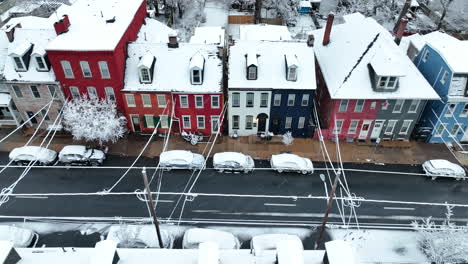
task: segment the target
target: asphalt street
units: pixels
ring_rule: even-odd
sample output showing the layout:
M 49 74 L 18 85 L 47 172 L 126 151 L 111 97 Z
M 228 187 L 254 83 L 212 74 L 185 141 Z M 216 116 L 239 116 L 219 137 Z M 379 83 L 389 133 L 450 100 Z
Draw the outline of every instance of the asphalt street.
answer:
M 184 188 L 191 185 L 198 174 L 183 170 L 156 173 L 151 185 L 152 192 L 159 190 L 166 194 L 156 195 L 158 216 L 164 221 L 169 220 L 184 223 L 237 224 L 299 226 L 320 223 L 327 205 L 326 197 L 331 185 L 328 179 L 326 188 L 319 175 L 327 172 L 317 169 L 326 167 L 321 163 L 315 163 L 316 173 L 309 175 L 290 173 L 279 174 L 270 170 L 262 169 L 246 174 L 219 173 L 209 168 L 201 173 L 192 191 L 195 196 L 183 196 L 176 194 L 167 194 L 184 192 Z M 95 193 L 111 187 L 124 173 L 125 169 L 105 168 L 113 166 L 125 167 L 130 165 L 134 158 L 110 156 L 102 168 L 86 168 L 80 167 L 67 169 L 35 167 L 18 183 L 13 192 L 19 196 L 10 196 L 8 201 L 0 207 L 0 216 L 49 217 L 82 217 L 90 219 L 96 219 L 120 217 L 132 218 L 149 217 L 146 203 L 132 193 L 144 188 L 140 169 L 131 170 L 127 175 L 111 192 L 129 192 L 127 195 L 95 195 L 65 196 L 39 195 L 50 193 Z M 358 223 L 362 226 L 406 227 L 414 220 L 432 216 L 437 220 L 442 220 L 447 210 L 442 203 L 461 204 L 468 204 L 468 181 L 456 181 L 452 179 L 438 179 L 434 181 L 419 175 L 402 175 L 395 173 L 386 173 L 345 171 L 346 181 L 352 194 L 370 201 L 355 201 L 356 221 L 348 201 L 337 200 L 330 215 L 330 224 Z M 402 165 L 344 164 L 345 169 L 354 169 L 421 173 L 421 166 Z M 18 179 L 24 168 L 7 168 L 0 176 L 0 187 L 5 188 Z M 468 207 L 454 207 L 454 221 L 468 222 Z M 158 160 L 143 158 L 135 165 L 152 167 L 156 166 Z M 7 153 L 0 153 L 0 164 L 7 164 Z M 339 187 L 337 198 L 346 197 L 344 189 Z M 257 161 L 257 167 L 267 167 L 267 161 Z M 149 169 L 148 174 L 151 179 L 155 170 Z M 407 204 L 399 202 L 415 202 L 424 204 Z M 20 195 L 32 193 L 37 195 L 32 196 Z M 438 203 L 443 205 L 433 205 L 429 203 Z

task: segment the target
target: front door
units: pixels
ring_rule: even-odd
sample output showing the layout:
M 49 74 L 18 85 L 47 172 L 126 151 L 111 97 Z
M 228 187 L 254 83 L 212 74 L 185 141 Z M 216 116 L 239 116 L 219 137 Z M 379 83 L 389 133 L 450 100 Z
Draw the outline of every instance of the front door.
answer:
M 257 133 L 261 133 L 266 131 L 266 123 L 268 116 L 266 114 L 262 113 L 263 114 L 259 114 L 257 117 L 258 124 Z
M 376 120 L 374 124 L 374 125 L 370 138 L 372 139 L 370 140 L 375 140 L 380 137 L 381 132 L 383 127 L 384 121 L 385 120 Z
M 139 117 L 138 115 L 131 115 L 132 124 L 134 129 L 134 132 L 141 132 L 141 129 Z
M 361 140 L 366 140 L 370 129 L 371 123 L 372 125 L 372 120 L 364 120 L 362 126 L 361 125 L 361 130 L 358 139 Z
M 462 136 L 461 142 L 466 143 L 468 142 L 468 127 L 466 127 L 464 131 L 463 138 Z
M 280 125 L 280 121 L 279 118 L 272 118 L 272 121 L 271 126 L 269 130 L 270 131 L 274 133 L 274 134 L 278 134 L 279 132 Z

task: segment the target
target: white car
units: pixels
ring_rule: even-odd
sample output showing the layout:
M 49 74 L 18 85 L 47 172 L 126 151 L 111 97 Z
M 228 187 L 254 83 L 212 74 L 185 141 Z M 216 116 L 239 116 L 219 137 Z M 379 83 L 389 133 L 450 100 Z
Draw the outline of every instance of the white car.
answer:
M 155 228 L 153 225 L 114 225 L 110 227 L 106 240 L 112 240 L 117 242 L 119 248 L 159 248 L 159 242 Z M 166 230 L 160 230 L 161 238 L 163 243 L 163 247 L 170 249 L 173 247 L 174 239 Z
M 187 230 L 184 234 L 182 244 L 182 249 L 197 249 L 201 243 L 208 242 L 212 242 L 216 243 L 219 247 L 219 249 L 240 249 L 240 243 L 238 239 L 232 234 L 228 232 L 211 229 L 199 228 L 192 228 Z
M 251 248 L 252 252 L 256 255 L 259 255 L 261 251 L 266 250 L 276 250 L 277 248 L 277 244 L 281 241 L 296 241 L 295 243 L 301 244 L 302 246 L 302 242 L 299 237 L 295 235 L 283 234 L 262 234 L 264 235 L 260 235 L 254 236 L 251 240 Z
M 202 155 L 188 151 L 182 150 L 172 150 L 170 151 L 166 151 L 160 154 L 159 165 L 160 168 L 168 170 L 175 169 L 201 169 L 206 159 Z
M 216 153 L 213 157 L 213 167 L 220 172 L 227 171 L 242 171 L 245 173 L 251 172 L 255 168 L 254 161 L 251 156 L 245 155 L 241 153 L 235 152 L 222 152 L 220 153 Z
M 33 161 L 37 160 L 37 164 L 42 165 L 49 165 L 54 163 L 57 157 L 57 153 L 54 151 L 46 148 L 35 146 L 26 146 L 22 147 L 19 147 L 12 150 L 9 155 L 9 160 L 19 165 L 26 165 Z
M 37 244 L 39 237 L 39 235 L 33 231 L 29 229 L 12 226 L 4 225 L 0 225 L 0 241 L 8 241 L 13 242 L 13 246 L 18 248 L 35 247 Z
M 305 174 L 313 173 L 314 171 L 313 165 L 311 160 L 307 158 L 304 158 L 294 154 L 282 153 L 284 154 L 272 155 L 270 162 L 273 169 L 280 173 L 288 171 L 295 172 L 299 172 Z
M 423 163 L 422 166 L 427 176 L 432 178 L 434 181 L 438 176 L 451 177 L 458 179 L 456 180 L 462 179 L 464 180 L 466 176 L 465 170 L 459 165 L 453 163 L 446 160 L 438 159 L 430 160 Z
M 102 164 L 106 157 L 104 152 L 100 150 L 95 149 L 91 149 L 81 145 L 71 145 L 63 147 L 59 154 L 59 162 L 64 164 L 83 165 L 88 165 L 97 166 Z

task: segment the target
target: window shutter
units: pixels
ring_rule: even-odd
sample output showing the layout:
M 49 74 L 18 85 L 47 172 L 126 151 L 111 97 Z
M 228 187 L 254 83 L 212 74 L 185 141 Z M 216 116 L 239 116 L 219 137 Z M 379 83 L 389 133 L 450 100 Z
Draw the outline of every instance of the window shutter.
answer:
M 170 125 L 171 123 L 171 117 L 168 116 L 167 121 L 168 119 L 168 127 L 172 126 Z
M 143 118 L 143 123 L 145 128 L 148 128 L 146 120 L 146 116 L 145 115 L 141 116 L 143 117 L 142 120 Z
M 160 119 L 160 117 L 158 116 L 153 116 L 154 120 L 154 124 L 155 128 L 158 128 L 162 126 L 159 124 L 158 123 Z

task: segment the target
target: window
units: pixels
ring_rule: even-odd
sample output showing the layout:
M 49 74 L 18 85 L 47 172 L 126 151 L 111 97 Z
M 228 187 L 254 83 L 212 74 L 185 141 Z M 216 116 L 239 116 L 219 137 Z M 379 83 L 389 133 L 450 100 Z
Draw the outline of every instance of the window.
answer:
M 451 131 L 451 136 L 453 137 L 457 136 L 458 132 L 460 128 L 460 126 L 457 122 L 456 125 L 455 123 Z
M 424 61 L 422 62 L 427 62 L 429 55 L 429 51 L 427 50 L 425 50 L 422 60 Z
M 290 106 L 294 106 L 295 102 L 295 94 L 289 94 L 288 97 L 288 101 L 287 105 Z
M 165 108 L 167 104 L 166 100 L 166 96 L 163 94 L 159 94 L 157 95 L 157 99 L 158 107 L 161 108 Z
M 305 117 L 299 117 L 298 124 L 298 129 L 303 129 L 304 127 L 305 121 Z
M 395 103 L 394 110 L 393 108 L 393 113 L 401 113 L 402 107 L 403 109 L 404 101 L 405 100 L 396 100 Z
M 246 103 L 246 107 L 253 107 L 254 105 L 254 93 L 248 93 L 246 94 L 247 98 Z
M 152 106 L 151 102 L 151 98 L 149 94 L 141 94 L 142 101 L 143 105 L 143 107 L 150 107 Z
M 337 134 L 341 133 L 341 131 L 343 124 L 343 120 L 335 120 L 335 125 L 333 130 L 333 134 Z
M 348 104 L 348 100 L 341 100 L 339 108 L 339 112 L 346 112 L 347 110 Z
M 105 87 L 105 91 L 107 100 L 111 101 L 115 101 L 115 95 L 114 91 L 112 87 Z
M 161 115 L 160 118 L 160 122 L 161 128 L 165 129 L 169 128 L 169 123 L 168 116 L 166 115 Z
M 86 61 L 80 61 L 80 64 L 84 79 L 85 78 L 91 78 L 92 76 L 91 70 L 89 66 L 89 63 Z
M 445 117 L 449 117 L 453 116 L 453 114 L 456 108 L 457 104 L 453 103 L 452 103 L 448 105 L 446 113 L 445 112 Z
M 371 110 L 374 110 L 376 107 L 376 102 L 375 101 L 371 103 L 371 108 L 370 106 Z
M 309 104 L 309 99 L 310 95 L 308 94 L 303 94 L 301 104 L 301 106 L 308 106 Z
M 180 104 L 181 108 L 187 108 L 189 107 L 188 100 L 188 96 L 186 95 L 180 95 Z
M 99 61 L 98 63 L 102 79 L 110 79 L 110 74 L 107 62 L 105 61 Z
M 357 132 L 357 128 L 359 123 L 359 120 L 351 120 L 350 125 L 348 130 L 348 134 L 355 134 Z
M 195 102 L 196 108 L 202 108 L 204 107 L 203 102 L 203 96 L 201 95 L 195 95 Z
M 413 120 L 404 120 L 402 126 L 400 130 L 400 134 L 405 135 L 407 135 L 411 125 L 412 121 Z
M 193 69 L 195 70 L 192 70 L 192 84 L 200 84 L 202 83 L 201 78 L 201 71 L 197 69 Z
M 292 123 L 292 117 L 286 117 L 285 124 L 285 129 L 291 129 Z
M 435 136 L 438 137 L 442 136 L 444 132 L 445 128 L 446 125 L 447 127 L 447 123 L 443 123 L 439 124 L 439 125 L 436 130 Z
M 44 61 L 43 57 L 37 56 L 33 57 L 35 58 L 37 66 L 37 70 L 41 70 L 46 71 L 48 70 L 48 68 L 45 62 Z
M 41 113 L 43 117 L 43 119 L 47 121 L 51 119 L 50 118 L 47 113 L 47 110 L 43 109 L 42 111 L 41 109 Z
M 365 101 L 366 100 L 357 100 L 356 103 L 355 107 L 354 112 L 362 112 L 364 107 Z
M 192 128 L 191 127 L 191 123 L 190 116 L 182 116 L 183 120 L 183 128 L 188 129 Z
M 409 108 L 408 113 L 416 113 L 419 105 L 420 104 L 420 100 L 413 100 L 412 99 L 411 104 Z
M 74 77 L 73 71 L 72 70 L 71 65 L 69 61 L 61 61 L 61 65 L 65 76 L 65 78 L 69 79 L 73 79 Z
M 296 81 L 297 77 L 297 68 L 293 67 L 289 67 L 288 78 L 289 76 L 288 80 L 291 81 Z
M 246 116 L 245 130 L 246 129 L 252 129 L 253 125 L 253 116 L 248 115 L 249 116 Z
M 447 80 L 449 76 L 449 72 L 447 71 L 445 71 L 440 81 L 442 84 L 446 84 L 445 83 Z
M 381 77 L 379 81 L 379 83 L 378 87 L 380 88 L 384 88 L 386 85 L 387 81 L 387 77 Z
M 30 85 L 30 89 L 32 94 L 34 98 L 39 98 L 41 97 L 37 86 L 35 85 Z
M 219 116 L 211 116 L 211 123 L 212 133 L 218 133 L 219 127 Z
M 205 116 L 197 116 L 197 128 L 200 129 L 205 129 Z
M 261 93 L 261 102 L 260 107 L 267 107 L 268 105 L 268 93 Z
M 232 93 L 232 107 L 239 107 L 240 105 L 240 93 Z
M 220 96 L 216 95 L 212 95 L 214 96 L 211 96 L 211 108 L 219 108 L 220 106 Z
M 12 89 L 14 92 L 16 97 L 18 98 L 22 98 L 23 96 L 23 95 L 19 86 L 17 85 L 12 85 Z
M 143 83 L 147 83 L 151 82 L 150 74 L 149 69 L 145 68 L 141 68 L 143 69 L 140 69 L 140 81 Z
M 468 103 L 466 103 L 463 108 L 462 113 L 461 111 L 460 117 L 467 117 L 468 115 Z
M 126 99 L 127 103 L 127 106 L 130 107 L 134 107 L 136 106 L 135 101 L 134 95 L 132 94 L 125 94 Z
M 48 89 L 52 98 L 57 99 L 59 98 L 59 95 L 56 89 L 56 86 L 52 85 L 48 85 Z
M 385 130 L 385 134 L 388 135 L 394 134 L 393 133 L 393 132 L 397 122 L 397 120 L 389 120 L 387 126 Z
M 155 127 L 154 124 L 155 126 L 154 121 L 154 117 L 151 115 L 144 115 L 144 116 L 146 123 L 146 128 L 153 128 Z
M 34 112 L 28 111 L 29 112 L 25 112 L 27 119 L 28 121 L 30 118 L 30 123 L 33 124 L 37 124 L 38 122 L 36 118 L 37 117 L 32 117 L 34 116 Z
M 73 99 L 79 99 L 81 95 L 80 94 L 79 88 L 74 86 L 70 86 L 70 88 L 69 88 Z
M 275 94 L 274 97 L 274 106 L 280 106 L 281 104 L 281 94 Z
M 397 78 L 395 77 L 390 77 L 387 83 L 387 88 L 394 88 L 396 84 Z
M 393 77 L 381 76 L 378 82 L 378 87 L 376 88 L 391 89 L 392 89 L 396 87 L 397 81 L 397 77 Z
M 253 66 L 252 66 L 248 68 L 248 80 L 253 80 L 257 79 L 257 68 Z
M 239 129 L 240 117 L 238 115 L 234 115 L 233 117 L 232 115 L 232 129 Z
M 19 57 L 15 57 L 17 56 L 13 57 L 15 63 L 16 69 L 17 70 L 26 70 L 26 68 L 24 64 L 23 65 L 23 60 Z
M 95 87 L 87 87 L 88 95 L 90 99 L 97 99 L 98 97 L 97 91 Z

